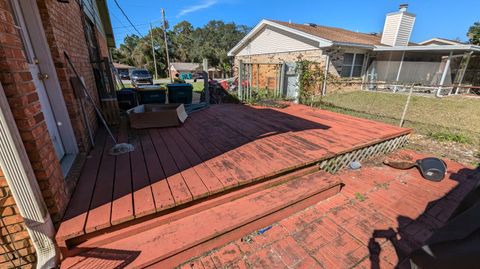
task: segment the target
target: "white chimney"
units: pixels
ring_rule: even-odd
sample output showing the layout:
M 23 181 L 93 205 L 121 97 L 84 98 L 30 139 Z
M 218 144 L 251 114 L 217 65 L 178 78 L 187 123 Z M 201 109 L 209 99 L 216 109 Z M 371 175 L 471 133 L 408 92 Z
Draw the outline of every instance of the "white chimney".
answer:
M 408 5 L 403 3 L 400 7 L 399 11 L 387 14 L 382 36 L 381 43 L 386 45 L 393 46 L 408 46 L 409 42 L 416 16 L 414 14 L 407 12 Z

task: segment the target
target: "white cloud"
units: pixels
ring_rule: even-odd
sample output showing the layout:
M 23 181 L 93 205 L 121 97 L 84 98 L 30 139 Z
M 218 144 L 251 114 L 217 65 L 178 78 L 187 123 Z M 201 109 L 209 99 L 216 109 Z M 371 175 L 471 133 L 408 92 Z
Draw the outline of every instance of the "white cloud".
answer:
M 193 12 L 197 12 L 196 11 L 208 8 L 218 3 L 220 1 L 216 0 L 203 0 L 202 2 L 196 5 L 190 6 L 181 10 L 177 16 L 178 17 L 180 17 Z

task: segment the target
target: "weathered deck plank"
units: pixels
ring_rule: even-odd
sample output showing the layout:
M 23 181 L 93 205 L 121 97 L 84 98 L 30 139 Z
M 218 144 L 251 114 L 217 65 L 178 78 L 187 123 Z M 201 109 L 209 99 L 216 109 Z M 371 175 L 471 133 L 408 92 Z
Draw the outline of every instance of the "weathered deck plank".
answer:
M 134 215 L 132 191 L 132 179 L 130 159 L 130 153 L 116 156 L 115 180 L 112 201 L 111 224 L 114 225 L 134 219 Z M 118 141 L 120 143 L 128 143 L 128 135 L 126 127 L 126 122 L 124 122 L 122 127 L 119 132 Z
M 147 169 L 147 160 L 150 162 L 150 159 L 145 160 L 145 157 L 152 157 L 150 156 L 145 156 L 143 152 L 141 141 L 141 137 L 137 137 L 131 141 L 131 142 L 135 149 L 134 151 L 130 153 L 130 158 L 132 173 L 133 201 L 135 218 L 137 218 L 156 212 L 154 200 L 152 193 L 149 177 Z
M 92 150 L 90 159 L 88 158 L 82 171 L 80 178 L 65 214 L 61 225 L 57 233 L 56 237 L 60 242 L 70 238 L 84 234 L 84 229 L 87 218 L 90 203 L 93 193 L 98 171 L 102 157 L 104 145 L 106 141 L 105 131 L 99 130 L 95 140 L 96 147 Z
M 92 199 L 90 205 L 89 211 L 85 227 L 85 232 L 88 233 L 110 226 L 110 219 L 112 198 L 115 170 L 115 156 L 109 155 L 109 150 L 114 144 L 110 138 L 105 145 L 103 152 L 103 155 L 99 169 Z
M 164 130 L 159 129 L 151 130 L 151 135 L 153 143 L 155 147 L 160 161 L 163 168 L 175 202 L 175 204 L 181 204 L 192 200 L 192 194 L 186 184 L 175 163 L 161 134 Z
M 210 193 L 215 193 L 223 190 L 223 185 L 219 180 L 209 169 L 203 162 L 200 158 L 189 146 L 189 145 L 183 138 L 180 134 L 177 129 L 171 127 L 168 131 L 169 136 L 173 139 L 186 158 L 189 164 L 184 164 L 193 168 L 201 179 Z
M 194 114 L 181 126 L 176 128 L 141 130 L 122 129 L 119 133 L 119 141 L 124 142 L 130 137 L 129 142 L 135 146 L 135 152 L 114 157 L 106 156 L 109 145 L 105 145 L 106 134 L 103 130 L 97 137 L 97 145 L 91 153 L 92 157 L 87 161 L 57 237 L 60 241 L 79 236 L 110 225 L 115 225 L 181 205 L 200 198 L 258 180 L 277 175 L 286 171 L 312 164 L 329 157 L 409 133 L 410 130 L 367 120 L 297 105 L 293 105 L 285 109 L 263 108 L 239 105 L 215 105 L 210 108 Z

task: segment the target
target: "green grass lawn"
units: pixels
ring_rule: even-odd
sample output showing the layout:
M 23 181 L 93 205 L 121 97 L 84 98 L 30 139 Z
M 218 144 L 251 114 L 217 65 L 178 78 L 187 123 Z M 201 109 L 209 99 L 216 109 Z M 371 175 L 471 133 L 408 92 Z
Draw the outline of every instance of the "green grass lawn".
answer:
M 202 92 L 204 88 L 204 82 L 202 81 L 198 82 L 195 82 L 191 83 L 193 86 L 193 91 L 196 92 Z
M 441 98 L 418 96 L 412 96 L 406 116 L 404 126 L 412 128 L 419 133 L 428 135 L 439 140 L 450 140 L 465 143 L 469 143 L 480 144 L 480 99 L 468 98 L 458 96 Z M 376 92 L 355 91 L 355 92 L 332 94 L 322 98 L 322 100 L 314 103 L 320 107 L 339 112 L 376 120 L 398 125 L 407 99 L 407 95 Z

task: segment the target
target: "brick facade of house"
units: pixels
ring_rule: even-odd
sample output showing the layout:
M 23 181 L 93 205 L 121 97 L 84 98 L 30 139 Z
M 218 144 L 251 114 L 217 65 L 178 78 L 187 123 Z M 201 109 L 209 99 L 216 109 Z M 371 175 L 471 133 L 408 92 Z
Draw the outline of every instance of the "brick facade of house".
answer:
M 235 56 L 235 75 L 238 75 L 238 65 L 239 61 L 243 61 L 245 63 L 254 63 L 252 73 L 252 85 L 255 89 L 257 86 L 257 80 L 259 89 L 267 89 L 272 90 L 277 88 L 278 81 L 276 81 L 277 71 L 275 64 L 284 62 L 287 63 L 294 63 L 304 59 L 312 62 L 319 63 L 319 68 L 324 69 L 328 54 L 330 62 L 329 73 L 334 76 L 339 77 L 342 71 L 344 56 L 345 53 L 367 53 L 367 50 L 347 47 L 330 47 L 332 48 L 288 52 L 239 56 Z M 329 90 L 337 92 L 340 91 L 351 91 L 360 89 L 359 84 L 352 84 L 350 78 L 348 82 L 338 82 L 334 85 L 330 85 Z M 255 65 L 255 63 L 261 63 L 261 65 Z M 273 65 L 267 65 L 264 63 L 270 63 Z M 356 81 L 360 79 L 352 79 Z
M 59 222 L 68 203 L 70 194 L 66 186 L 65 179 L 54 149 L 41 108 L 38 92 L 32 80 L 19 31 L 16 25 L 9 0 L 0 0 L 0 81 L 5 93 L 36 177 L 53 221 Z M 73 75 L 63 55 L 64 50 L 68 53 L 78 71 L 85 81 L 87 87 L 94 98 L 98 98 L 94 77 L 83 29 L 82 11 L 77 1 L 62 3 L 52 0 L 37 0 L 37 4 L 62 91 L 80 151 L 87 151 L 90 147 L 85 124 L 82 118 L 79 104 L 75 97 L 69 80 Z M 19 212 L 3 174 L 0 169 L 0 212 L 2 220 L 0 224 L 0 268 L 9 268 L 21 264 L 23 268 L 35 268 L 35 251 L 29 237 L 24 221 Z M 92 105 L 87 105 L 88 118 L 92 127 L 96 129 L 96 117 Z M 107 56 L 108 51 L 104 37 L 97 33 L 100 45 L 106 47 L 101 49 L 102 55 Z

